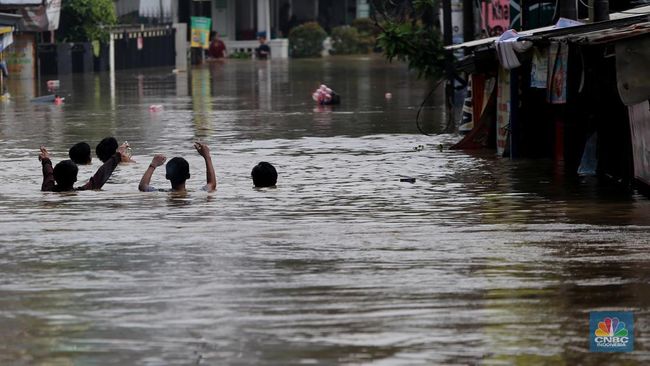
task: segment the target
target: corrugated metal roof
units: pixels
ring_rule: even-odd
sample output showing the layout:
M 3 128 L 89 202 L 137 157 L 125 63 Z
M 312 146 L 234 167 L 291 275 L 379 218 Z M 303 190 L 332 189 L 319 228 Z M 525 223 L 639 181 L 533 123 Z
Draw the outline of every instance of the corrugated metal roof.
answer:
M 5 13 L 0 13 L 0 26 L 12 26 L 16 24 L 21 18 L 21 17 L 22 16 L 13 14 Z
M 554 26 L 550 26 L 517 32 L 525 39 L 529 39 L 533 40 L 543 38 L 551 38 L 573 36 L 580 34 L 602 31 L 616 27 L 626 26 L 640 22 L 636 19 L 644 17 L 650 18 L 650 6 L 645 6 L 621 12 L 610 14 L 610 20 L 606 21 L 564 28 L 557 28 Z M 448 50 L 454 50 L 487 46 L 493 44 L 497 37 L 481 39 L 444 47 Z

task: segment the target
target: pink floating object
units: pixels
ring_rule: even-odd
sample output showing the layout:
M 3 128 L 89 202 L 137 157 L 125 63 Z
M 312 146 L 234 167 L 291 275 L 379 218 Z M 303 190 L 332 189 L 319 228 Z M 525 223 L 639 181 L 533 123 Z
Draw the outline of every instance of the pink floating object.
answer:
M 385 99 L 391 99 L 392 97 L 392 93 L 386 93 L 385 95 Z
M 163 108 L 163 106 L 161 105 L 151 105 L 149 108 L 150 111 L 161 111 Z

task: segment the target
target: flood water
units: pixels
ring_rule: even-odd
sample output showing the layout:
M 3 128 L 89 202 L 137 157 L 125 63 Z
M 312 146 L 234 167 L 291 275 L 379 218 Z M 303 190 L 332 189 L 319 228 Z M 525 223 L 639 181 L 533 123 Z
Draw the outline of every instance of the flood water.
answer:
M 283 365 L 306 364 L 439 365 L 642 365 L 650 363 L 650 202 L 641 195 L 615 192 L 599 185 L 563 178 L 551 161 L 496 159 L 491 152 L 469 153 L 437 148 L 456 142 L 456 135 L 418 135 L 414 122 L 416 111 L 431 85 L 416 79 L 402 64 L 386 64 L 382 59 L 357 57 L 283 62 L 228 61 L 177 74 L 168 69 L 118 72 L 113 82 L 108 74 L 61 77 L 61 93 L 67 97 L 64 106 L 29 104 L 29 97 L 42 92 L 45 85 L 11 81 L 13 99 L 0 105 L 0 365 Z M 101 192 L 40 193 L 41 171 L 37 156 L 41 143 L 51 150 L 54 162 L 65 159 L 70 145 L 85 140 L 93 147 L 109 134 L 131 143 L 136 164 L 120 165 Z M 625 310 L 634 312 L 635 352 L 603 355 L 589 352 L 589 311 Z M 188 195 L 138 192 L 137 185 L 154 152 L 187 157 L 192 168 Z M 197 138 L 210 145 L 219 183 L 217 193 L 200 192 L 206 168 L 190 144 Z M 259 161 L 271 161 L 280 173 L 277 189 L 253 190 L 249 171 Z M 309 95 L 323 81 L 343 95 L 343 104 L 332 109 L 315 109 Z M 442 109 L 430 106 L 425 112 L 425 128 L 434 131 L 442 125 Z M 96 158 L 91 166 L 80 166 L 79 183 L 83 183 L 100 166 Z M 152 184 L 166 189 L 163 169 L 156 170 Z M 149 112 L 152 104 L 164 105 L 163 111 Z M 417 178 L 414 184 L 399 182 L 403 177 Z

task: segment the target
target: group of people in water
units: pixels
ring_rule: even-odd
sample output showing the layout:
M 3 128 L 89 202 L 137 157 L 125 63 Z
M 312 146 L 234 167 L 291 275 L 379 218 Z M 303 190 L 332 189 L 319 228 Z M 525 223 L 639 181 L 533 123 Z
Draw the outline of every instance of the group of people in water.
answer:
M 85 142 L 77 143 L 69 149 L 69 160 L 61 161 L 53 167 L 49 152 L 44 146 L 40 147 L 39 159 L 42 165 L 43 179 L 41 191 L 60 192 L 91 190 L 100 190 L 108 180 L 117 166 L 121 163 L 132 163 L 129 144 L 125 142 L 120 146 L 114 137 L 106 137 L 95 148 L 96 155 L 103 163 L 94 175 L 82 186 L 74 187 L 77 181 L 78 165 L 88 165 L 92 161 L 90 145 Z M 174 157 L 166 163 L 166 179 L 170 181 L 171 189 L 157 189 L 149 184 L 156 168 L 165 164 L 166 158 L 163 154 L 156 154 L 147 168 L 140 181 L 138 189 L 143 192 L 161 191 L 172 192 L 186 192 L 185 182 L 190 178 L 189 162 L 181 157 Z M 277 172 L 274 166 L 267 162 L 260 162 L 251 170 L 251 176 L 255 187 L 275 187 L 277 180 Z M 215 171 L 212 162 L 209 148 L 206 144 L 199 142 L 194 142 L 194 149 L 203 157 L 206 167 L 206 183 L 202 190 L 210 192 L 216 190 L 217 183 Z
M 207 56 L 211 59 L 215 60 L 220 59 L 227 57 L 227 51 L 225 43 L 220 38 L 217 32 L 212 31 L 210 35 L 211 40 L 208 48 L 206 52 Z M 261 60 L 265 60 L 271 58 L 271 49 L 267 43 L 266 33 L 260 32 L 257 37 L 259 43 L 258 47 L 254 49 L 255 57 L 256 58 Z

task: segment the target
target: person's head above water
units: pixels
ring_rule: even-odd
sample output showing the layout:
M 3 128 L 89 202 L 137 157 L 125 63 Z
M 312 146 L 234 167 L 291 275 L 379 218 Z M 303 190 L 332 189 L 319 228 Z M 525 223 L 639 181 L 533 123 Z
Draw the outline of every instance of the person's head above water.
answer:
M 77 164 L 81 165 L 85 165 L 90 164 L 92 159 L 91 156 L 91 149 L 90 145 L 85 142 L 81 142 L 72 146 L 69 150 L 69 156 L 72 161 Z
M 113 137 L 107 137 L 100 141 L 100 142 L 96 147 L 96 154 L 99 159 L 103 162 L 105 162 L 113 156 L 115 152 L 119 145 L 117 140 Z
M 78 166 L 71 160 L 65 160 L 60 162 L 54 167 L 53 172 L 54 178 L 58 186 L 64 189 L 72 189 L 73 185 L 77 180 Z
M 177 190 L 181 186 L 185 184 L 186 180 L 190 178 L 189 164 L 184 158 L 178 157 L 173 157 L 166 165 L 166 179 L 170 180 L 172 187 L 172 189 Z
M 277 179 L 277 172 L 273 165 L 267 162 L 260 162 L 252 169 L 251 174 L 255 187 L 271 187 L 276 185 Z

